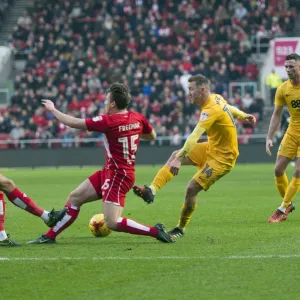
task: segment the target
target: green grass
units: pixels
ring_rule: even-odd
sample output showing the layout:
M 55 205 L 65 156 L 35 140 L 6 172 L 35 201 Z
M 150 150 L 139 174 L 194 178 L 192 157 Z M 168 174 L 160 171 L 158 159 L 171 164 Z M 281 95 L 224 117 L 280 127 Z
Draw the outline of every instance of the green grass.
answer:
M 113 232 L 108 238 L 95 238 L 91 236 L 87 224 L 91 216 L 102 211 L 102 202 L 88 204 L 82 208 L 79 218 L 69 229 L 58 237 L 56 245 L 27 245 L 15 248 L 0 248 L 0 299 L 154 299 L 298 299 L 300 291 L 299 281 L 300 257 L 300 215 L 297 210 L 285 222 L 278 224 L 267 224 L 267 219 L 281 201 L 273 182 L 273 165 L 238 165 L 232 172 L 214 185 L 208 193 L 200 192 L 198 206 L 184 237 L 173 244 L 163 244 L 151 238 Z M 32 197 L 41 206 L 47 209 L 63 207 L 67 194 L 96 169 L 86 168 L 82 169 L 68 169 L 4 170 L 3 173 L 13 179 L 21 190 Z M 146 205 L 130 191 L 123 216 L 151 225 L 162 221 L 168 229 L 177 224 L 186 185 L 193 174 L 194 167 L 183 167 L 177 177 L 157 195 L 154 205 Z M 40 219 L 32 216 L 8 203 L 7 208 L 6 229 L 17 242 L 25 243 L 48 230 Z M 142 184 L 150 183 L 159 167 L 137 167 L 137 183 Z M 293 169 L 289 167 L 288 172 L 290 177 Z

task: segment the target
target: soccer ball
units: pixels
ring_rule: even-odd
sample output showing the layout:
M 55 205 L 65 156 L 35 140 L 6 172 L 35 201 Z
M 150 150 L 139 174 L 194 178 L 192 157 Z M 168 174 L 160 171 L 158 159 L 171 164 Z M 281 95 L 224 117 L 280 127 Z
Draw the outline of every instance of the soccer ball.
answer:
M 104 237 L 108 236 L 111 232 L 111 230 L 106 226 L 104 218 L 104 214 L 95 214 L 91 219 L 89 223 L 89 227 L 92 233 L 95 237 Z

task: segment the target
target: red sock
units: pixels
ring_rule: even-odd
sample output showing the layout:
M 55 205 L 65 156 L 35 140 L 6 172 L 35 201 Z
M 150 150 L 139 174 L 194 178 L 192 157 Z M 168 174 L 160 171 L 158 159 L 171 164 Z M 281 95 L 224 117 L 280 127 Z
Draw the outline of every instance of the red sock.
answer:
M 68 208 L 68 210 L 66 214 L 62 220 L 60 221 L 44 235 L 52 239 L 55 239 L 58 234 L 59 234 L 67 228 L 76 220 L 78 216 L 80 211 L 79 208 L 78 208 L 67 202 L 64 206 Z
M 1 192 L 0 194 L 0 231 L 3 231 L 4 229 L 5 213 L 5 205 L 4 196 Z
M 19 190 L 16 188 L 9 194 L 7 194 L 8 199 L 15 205 L 23 209 L 36 216 L 40 216 L 39 217 L 43 214 L 44 210 L 38 206 L 35 202 L 24 193 Z
M 117 231 L 122 232 L 126 232 L 131 234 L 140 235 L 144 235 L 151 236 L 156 238 L 158 235 L 158 230 L 154 227 L 140 224 L 130 219 L 124 218 L 118 218 L 117 223 Z

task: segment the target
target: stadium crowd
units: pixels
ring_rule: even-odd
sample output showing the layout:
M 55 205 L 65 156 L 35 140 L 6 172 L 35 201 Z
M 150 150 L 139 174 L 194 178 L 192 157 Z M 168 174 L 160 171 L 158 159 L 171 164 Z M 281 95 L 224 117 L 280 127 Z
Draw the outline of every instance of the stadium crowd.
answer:
M 2 24 L 5 20 L 5 15 L 10 8 L 14 3 L 14 0 L 0 0 L 0 24 Z
M 152 0 L 87 0 L 83 1 L 53 0 L 36 0 L 31 2 L 23 16 L 19 20 L 8 41 L 15 54 L 25 54 L 27 59 L 25 70 L 15 78 L 14 91 L 9 108 L 5 109 L 0 119 L 0 130 L 16 143 L 11 145 L 17 148 L 19 140 L 34 139 L 45 139 L 60 137 L 64 139 L 63 146 L 68 147 L 73 145 L 72 139 L 76 137 L 98 137 L 93 133 L 76 132 L 55 121 L 52 114 L 46 111 L 41 105 L 41 99 L 46 98 L 55 101 L 57 108 L 83 118 L 96 115 L 103 112 L 105 93 L 110 83 L 118 81 L 128 84 L 131 90 L 132 97 L 131 108 L 146 115 L 160 136 L 173 136 L 171 144 L 181 144 L 181 136 L 187 137 L 198 121 L 200 112 L 190 105 L 187 96 L 187 77 L 200 73 L 211 79 L 213 91 L 222 95 L 232 104 L 249 113 L 255 113 L 262 120 L 264 102 L 259 93 L 255 94 L 247 93 L 243 96 L 238 89 L 232 99 L 228 99 L 228 85 L 230 81 L 250 80 L 255 81 L 258 75 L 258 69 L 255 63 L 248 60 L 252 51 L 251 37 L 270 39 L 293 30 L 295 21 L 295 11 L 288 8 L 289 1 L 271 1 L 259 0 L 247 1 L 201 0 L 168 1 Z M 252 133 L 254 129 L 239 123 L 239 133 Z

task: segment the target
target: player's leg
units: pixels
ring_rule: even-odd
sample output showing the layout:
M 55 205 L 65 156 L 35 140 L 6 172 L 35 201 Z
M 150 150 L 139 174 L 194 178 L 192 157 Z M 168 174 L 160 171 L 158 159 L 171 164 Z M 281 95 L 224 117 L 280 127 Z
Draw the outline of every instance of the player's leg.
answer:
M 7 238 L 7 234 L 6 234 L 4 225 L 5 219 L 5 204 L 4 197 L 3 193 L 0 192 L 0 242 L 6 239 Z
M 174 176 L 170 171 L 170 164 L 174 159 L 176 155 L 180 150 L 177 150 L 172 153 L 170 157 L 166 163 L 158 172 L 155 176 L 150 186 L 143 186 L 145 187 L 138 186 L 134 186 L 133 189 L 134 193 L 148 203 L 153 203 L 155 194 L 171 180 Z M 206 152 L 208 145 L 207 141 L 204 143 L 199 143 L 195 145 L 195 146 L 189 155 L 182 160 L 182 165 L 197 165 L 199 166 L 203 164 L 206 158 Z
M 106 181 L 106 186 L 102 185 L 103 205 L 105 220 L 106 224 L 109 229 L 120 232 L 125 232 L 130 234 L 150 236 L 167 243 L 174 242 L 170 236 L 164 229 L 163 224 L 157 224 L 154 226 L 150 226 L 139 223 L 134 220 L 127 218 L 122 217 L 123 208 L 125 204 L 126 195 L 130 190 L 134 182 L 134 174 L 128 174 L 120 172 L 115 172 L 117 173 L 113 176 L 113 180 Z
M 10 239 L 9 235 L 6 233 L 4 225 L 5 219 L 5 215 L 6 211 L 5 207 L 4 194 L 0 192 L 0 246 L 19 246 L 19 244 Z
M 73 191 L 70 194 L 65 205 L 67 212 L 63 218 L 52 228 L 48 232 L 36 239 L 28 242 L 28 244 L 36 244 L 55 243 L 57 235 L 66 229 L 76 220 L 78 216 L 80 211 L 80 207 L 84 204 L 90 202 L 100 199 L 100 197 L 95 188 L 89 178 L 83 182 Z M 90 177 L 96 176 L 97 172 Z
M 171 155 L 166 163 L 158 172 L 155 176 L 150 186 L 149 186 L 153 193 L 154 194 L 157 192 L 169 182 L 174 176 L 170 171 L 170 165 L 176 156 L 176 154 L 181 150 L 175 150 Z M 182 161 L 182 165 L 194 165 L 193 161 L 188 157 L 185 157 Z
M 182 207 L 181 212 L 180 218 L 177 226 L 169 232 L 173 237 L 182 237 L 187 226 L 191 219 L 191 217 L 197 206 L 197 197 L 198 193 L 202 190 L 207 191 L 210 187 L 212 185 L 222 177 L 230 172 L 233 166 L 229 166 L 221 164 L 214 159 L 209 156 L 201 167 L 199 167 L 197 172 L 189 183 L 186 189 L 186 194 L 184 203 Z
M 277 158 L 274 170 L 275 172 L 275 184 L 278 191 L 282 199 L 283 198 L 284 198 L 288 185 L 288 179 L 285 171 L 288 165 L 291 161 L 291 159 L 287 157 L 279 155 Z
M 298 155 L 297 153 L 297 156 L 296 163 L 292 179 L 289 184 L 282 203 L 281 206 L 281 207 L 286 208 L 287 211 L 289 207 L 290 207 L 293 199 L 300 188 L 300 150 Z
M 285 172 L 286 169 L 291 160 L 297 155 L 297 149 L 298 145 L 297 142 L 290 134 L 286 133 L 283 139 L 279 148 L 278 154 L 275 166 L 275 184 L 278 191 L 284 200 L 289 185 L 287 176 Z M 294 205 L 290 202 L 290 203 L 283 201 L 281 205 L 277 209 L 268 220 L 268 222 L 275 223 L 286 220 L 288 214 L 295 209 Z
M 277 158 L 275 166 L 275 183 L 278 191 L 281 196 L 281 198 L 284 198 L 288 185 L 288 180 L 287 176 L 285 172 L 288 165 L 293 158 L 297 156 L 298 141 L 293 136 L 288 133 L 286 133 L 283 138 L 278 151 Z
M 173 241 L 169 234 L 165 230 L 162 224 L 157 224 L 154 226 L 150 226 L 142 224 L 134 220 L 127 218 L 123 218 L 122 215 L 123 207 L 115 205 L 114 203 L 108 203 L 104 202 L 103 205 L 105 220 L 107 227 L 112 230 L 136 235 L 141 235 L 150 236 L 167 243 L 172 243 Z
M 144 187 L 140 186 L 134 186 L 133 188 L 134 194 L 140 197 L 146 202 L 149 204 L 153 202 L 155 194 L 173 178 L 174 176 L 170 171 L 170 162 L 174 159 L 176 154 L 179 150 L 173 152 L 166 163 L 157 173 L 151 183 L 150 186 L 144 185 Z M 188 164 L 188 157 L 186 160 L 186 164 Z
M 28 212 L 33 215 L 40 217 L 49 227 L 55 225 L 58 221 L 62 219 L 66 212 L 66 210 L 56 211 L 53 210 L 50 212 L 41 208 L 29 197 L 24 193 L 18 189 L 13 181 L 6 177 L 0 174 L 0 191 L 4 192 L 10 202 L 11 202 L 16 206 L 27 211 Z
M 175 238 L 184 236 L 184 231 L 189 223 L 191 219 L 192 215 L 196 208 L 197 204 L 197 196 L 199 192 L 203 189 L 201 185 L 194 179 L 192 179 L 187 186 L 186 191 L 185 199 L 182 207 L 180 216 L 179 221 L 176 227 L 170 231 L 169 232 L 171 236 Z

